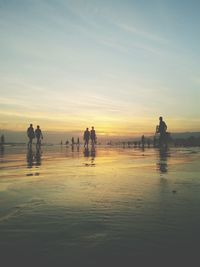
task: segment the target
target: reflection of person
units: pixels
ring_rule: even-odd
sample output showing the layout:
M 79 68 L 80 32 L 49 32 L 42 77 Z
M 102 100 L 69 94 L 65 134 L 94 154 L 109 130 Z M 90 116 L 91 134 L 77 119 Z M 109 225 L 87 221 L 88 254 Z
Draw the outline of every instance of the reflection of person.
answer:
M 84 155 L 85 157 L 89 157 L 89 151 L 88 147 L 85 147 L 84 151 Z
M 96 133 L 93 126 L 92 127 L 92 131 L 91 129 L 90 134 L 92 145 L 93 146 L 94 146 L 96 142 Z
M 40 147 L 41 143 L 41 139 L 43 139 L 42 131 L 41 130 L 39 125 L 37 125 L 37 129 L 35 131 L 35 136 L 37 140 L 36 146 L 37 145 L 39 145 Z
M 168 169 L 167 158 L 168 160 L 169 154 L 169 150 L 166 148 L 160 148 L 159 151 L 159 160 L 158 165 L 160 173 L 167 173 Z
M 40 166 L 41 164 L 41 150 L 39 146 L 36 148 L 35 158 L 35 162 L 36 166 Z
M 27 160 L 28 166 L 26 167 L 31 168 L 32 168 L 33 164 L 34 157 L 33 154 L 32 148 L 33 147 L 29 146 L 27 152 Z
M 90 137 L 90 133 L 88 128 L 85 129 L 87 130 L 85 130 L 83 138 L 85 142 L 84 143 L 84 147 L 87 147 L 88 148 L 89 139 Z
M 34 129 L 32 124 L 30 124 L 29 128 L 27 130 L 27 135 L 29 139 L 28 146 L 31 146 L 32 144 L 32 142 L 35 137 Z
M 91 156 L 93 159 L 93 161 L 96 155 L 96 151 L 94 145 L 91 149 Z

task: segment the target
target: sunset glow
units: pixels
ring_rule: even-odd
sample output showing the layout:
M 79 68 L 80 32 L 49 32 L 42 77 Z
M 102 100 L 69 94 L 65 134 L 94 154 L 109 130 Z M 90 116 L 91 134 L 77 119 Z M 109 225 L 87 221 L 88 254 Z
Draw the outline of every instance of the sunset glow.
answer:
M 171 132 L 188 131 L 200 131 L 200 112 L 198 107 L 200 99 L 199 60 L 199 26 L 200 20 L 198 12 L 199 4 L 182 3 L 180 8 L 179 1 L 155 1 L 147 2 L 145 6 L 141 1 L 60 1 L 40 1 L 40 3 L 23 1 L 0 2 L 0 32 L 1 36 L 0 51 L 0 126 L 0 130 L 25 131 L 29 123 L 38 124 L 46 131 L 59 131 L 82 132 L 85 128 L 94 125 L 99 135 L 120 136 L 132 136 L 143 133 L 153 134 L 160 115 L 165 118 Z

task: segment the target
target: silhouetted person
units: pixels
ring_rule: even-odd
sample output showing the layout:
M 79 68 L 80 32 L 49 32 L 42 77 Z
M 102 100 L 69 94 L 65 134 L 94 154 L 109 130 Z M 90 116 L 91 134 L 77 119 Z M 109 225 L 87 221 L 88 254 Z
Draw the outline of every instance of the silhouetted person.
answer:
M 83 140 L 84 138 L 84 147 L 85 147 L 89 148 L 88 147 L 90 136 L 90 132 L 88 128 L 87 127 L 84 133 Z
M 90 136 L 92 144 L 92 146 L 94 146 L 96 142 L 96 133 L 94 129 L 94 127 L 92 127 L 92 130 L 90 132 Z
M 32 142 L 35 137 L 34 129 L 32 124 L 30 124 L 30 126 L 27 130 L 27 135 L 29 139 L 28 145 L 29 147 L 32 146 Z
M 144 135 L 142 135 L 141 140 L 142 147 L 146 146 L 145 145 L 145 139 Z
M 165 144 L 166 146 L 167 140 L 167 136 L 166 132 L 167 130 L 167 126 L 165 122 L 164 122 L 162 117 L 159 117 L 159 126 L 157 128 L 157 132 L 160 133 L 159 142 L 159 146 L 161 147 Z
M 78 136 L 77 141 L 77 146 L 81 145 L 80 144 L 80 141 Z
M 71 142 L 72 146 L 75 144 L 74 139 L 74 137 L 72 137 Z
M 65 144 L 67 147 L 69 143 L 68 139 L 65 143 Z
M 41 144 L 41 139 L 43 139 L 42 131 L 41 130 L 39 125 L 37 125 L 37 129 L 35 131 L 35 136 L 37 141 L 36 142 L 36 146 L 40 146 Z
M 1 146 L 3 147 L 5 142 L 5 138 L 4 135 L 1 135 Z

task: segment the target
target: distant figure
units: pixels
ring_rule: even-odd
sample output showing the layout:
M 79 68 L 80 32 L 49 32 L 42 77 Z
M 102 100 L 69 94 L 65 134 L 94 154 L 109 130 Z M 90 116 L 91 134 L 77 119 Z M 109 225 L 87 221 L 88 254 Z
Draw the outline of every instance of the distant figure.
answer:
M 147 145 L 149 149 L 151 144 L 151 139 L 149 137 L 147 140 Z
M 41 144 L 41 139 L 43 139 L 43 135 L 39 125 L 37 125 L 37 129 L 35 131 L 35 135 L 37 142 L 36 141 L 36 146 L 40 146 Z
M 34 129 L 32 124 L 30 124 L 30 126 L 27 130 L 27 135 L 29 139 L 28 145 L 29 147 L 32 146 L 32 142 L 35 137 Z
M 1 146 L 3 146 L 5 142 L 5 140 L 4 135 L 1 135 Z
M 72 146 L 75 144 L 74 139 L 74 137 L 72 137 L 71 142 Z
M 81 145 L 80 144 L 80 141 L 78 136 L 77 141 L 77 146 Z
M 88 128 L 87 127 L 84 133 L 83 140 L 84 138 L 84 147 L 87 147 L 88 149 L 88 145 L 90 137 L 90 133 Z
M 92 146 L 94 146 L 96 142 L 96 133 L 93 126 L 92 125 L 92 130 L 90 132 L 90 136 L 92 144 Z
M 167 136 L 166 132 L 167 130 L 167 126 L 165 122 L 164 122 L 162 117 L 159 117 L 159 125 L 157 127 L 157 133 L 160 133 L 159 144 L 159 145 L 161 148 L 164 144 L 167 145 Z
M 62 141 L 62 139 L 60 144 L 62 147 L 63 142 Z
M 65 143 L 65 144 L 67 147 L 69 143 L 68 139 Z
M 145 139 L 144 135 L 142 135 L 141 140 L 142 147 L 146 146 L 145 145 Z

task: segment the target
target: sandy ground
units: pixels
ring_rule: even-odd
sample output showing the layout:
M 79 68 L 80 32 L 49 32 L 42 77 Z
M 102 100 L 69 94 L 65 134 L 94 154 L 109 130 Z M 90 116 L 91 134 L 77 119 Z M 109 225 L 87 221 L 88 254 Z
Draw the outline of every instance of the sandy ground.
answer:
M 200 231 L 200 214 L 199 210 L 200 202 L 200 148 L 172 148 L 167 151 L 152 148 L 148 149 L 97 148 L 86 151 L 81 147 L 77 148 L 55 146 L 53 147 L 43 147 L 40 151 L 35 149 L 29 150 L 25 147 L 5 147 L 0 153 L 0 258 L 3 266 L 148 266 L 150 262 L 157 266 L 199 266 L 194 264 L 199 253 Z

